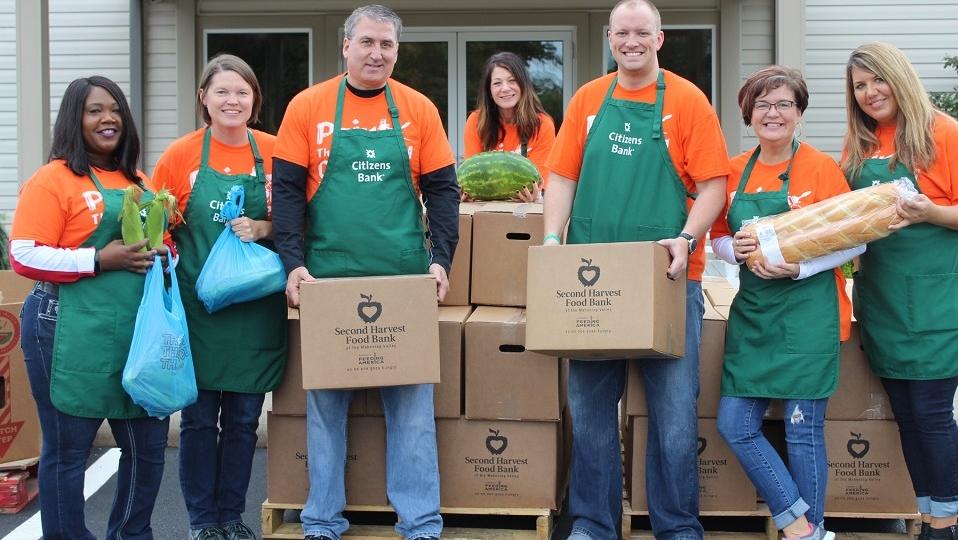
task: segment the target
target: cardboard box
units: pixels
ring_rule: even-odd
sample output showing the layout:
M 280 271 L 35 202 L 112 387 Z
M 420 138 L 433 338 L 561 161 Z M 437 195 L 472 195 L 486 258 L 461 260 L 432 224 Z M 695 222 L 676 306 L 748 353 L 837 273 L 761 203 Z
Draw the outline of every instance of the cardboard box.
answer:
M 861 346 L 858 324 L 853 321 L 850 339 L 841 345 L 840 371 L 837 390 L 829 399 L 826 411 L 826 420 L 889 420 L 895 418 L 889 399 L 880 379 L 873 372 Z
M 465 323 L 465 416 L 470 419 L 504 419 L 558 421 L 560 412 L 559 397 L 559 379 L 560 363 L 556 358 L 527 351 L 523 345 L 526 327 L 525 312 L 521 308 L 479 306 Z
M 825 426 L 826 450 L 829 473 L 825 504 L 825 512 L 847 512 L 866 513 L 875 512 L 898 513 L 917 513 L 916 498 L 902 454 L 897 424 L 893 421 L 875 420 L 859 420 L 855 421 L 826 421 Z
M 20 343 L 21 337 L 21 327 L 19 314 L 23 303 L 7 303 L 0 306 L 0 464 L 39 456 L 41 443 L 41 431 L 35 402 L 33 398 Z M 16 284 L 21 278 L 6 273 L 0 287 L 8 286 L 12 283 Z M 7 295 L 7 297 L 18 297 L 19 292 Z
M 438 311 L 435 280 L 430 274 L 404 276 L 320 279 L 301 286 L 300 324 L 303 376 L 303 386 L 308 389 L 361 388 L 440 382 L 438 326 Z
M 434 413 L 436 418 L 457 418 L 462 415 L 463 399 L 463 357 L 464 325 L 472 310 L 472 306 L 440 306 L 439 311 L 439 334 L 440 344 L 441 382 L 434 387 Z M 365 409 L 367 416 L 384 416 L 384 411 L 379 389 L 368 389 L 366 393 L 367 399 Z
M 727 320 L 707 302 L 705 302 L 705 313 L 702 326 L 699 363 L 699 374 L 700 390 L 697 405 L 699 418 L 716 418 L 720 396 Z M 654 360 L 629 360 L 626 394 L 626 413 L 631 416 L 648 416 L 646 397 L 640 371 L 643 363 L 662 361 Z
M 9 304 L 22 303 L 35 286 L 35 281 L 17 274 L 11 270 L 0 270 L 0 303 Z
M 542 205 L 534 203 L 490 202 L 482 205 L 473 215 L 473 234 L 471 302 L 475 304 L 522 307 L 526 305 L 527 250 L 531 246 L 541 246 L 543 237 Z
M 460 213 L 458 221 L 459 229 L 459 238 L 452 264 L 448 277 L 449 281 L 449 289 L 441 305 L 448 306 L 470 306 L 471 259 L 472 255 L 472 211 L 474 207 L 468 206 L 470 203 L 461 203 L 460 208 Z
M 732 451 L 718 433 L 715 419 L 700 419 L 698 423 L 699 435 L 699 456 L 700 510 L 713 511 L 754 511 L 757 507 L 757 496 L 756 491 Z M 643 417 L 631 417 L 630 421 L 631 429 L 631 461 L 627 455 L 627 462 L 631 462 L 626 478 L 631 480 L 631 505 L 633 510 L 649 510 L 645 487 L 645 459 L 648 423 L 648 419 Z
M 289 350 L 282 381 L 272 392 L 272 412 L 279 415 L 291 415 L 306 416 L 306 392 L 303 388 L 299 313 L 299 309 L 288 309 L 288 340 Z M 350 416 L 365 416 L 366 397 L 363 391 L 354 392 L 349 411 Z
M 686 289 L 685 279 L 669 280 L 665 274 L 670 260 L 667 250 L 653 242 L 590 244 L 556 246 L 537 246 L 529 249 L 527 349 L 546 354 L 579 359 L 600 358 L 680 357 L 684 355 Z
M 715 307 L 726 306 L 731 306 L 733 300 L 739 289 L 734 287 L 727 281 L 723 279 L 717 280 L 702 280 L 703 291 L 708 301 Z
M 267 455 L 267 497 L 270 502 L 285 504 L 305 504 L 309 488 L 308 467 L 308 457 L 306 441 L 306 418 L 299 416 L 285 416 L 267 413 L 268 440 Z M 386 440 L 384 419 L 372 417 L 349 418 L 346 464 L 346 498 L 349 505 L 389 505 L 386 493 Z
M 461 419 L 437 419 L 437 432 L 441 486 L 441 505 L 448 507 L 500 508 L 546 508 L 557 509 L 559 476 L 561 426 L 559 422 L 482 421 Z

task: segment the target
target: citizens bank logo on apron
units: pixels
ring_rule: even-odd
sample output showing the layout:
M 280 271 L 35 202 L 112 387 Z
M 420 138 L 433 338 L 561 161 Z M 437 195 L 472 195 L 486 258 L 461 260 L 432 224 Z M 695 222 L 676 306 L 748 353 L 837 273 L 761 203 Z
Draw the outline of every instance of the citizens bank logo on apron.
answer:
M 391 170 L 392 163 L 376 160 L 376 150 L 367 148 L 365 151 L 365 160 L 359 160 L 353 161 L 351 167 L 353 171 L 356 171 L 357 177 L 357 182 L 361 183 L 370 182 L 381 182 L 385 180 L 383 172 Z
M 643 140 L 641 137 L 636 137 L 626 134 L 631 132 L 631 122 L 624 122 L 622 128 L 622 132 L 610 131 L 608 138 L 613 144 L 610 149 L 611 153 L 623 156 L 631 157 L 636 147 L 642 144 Z

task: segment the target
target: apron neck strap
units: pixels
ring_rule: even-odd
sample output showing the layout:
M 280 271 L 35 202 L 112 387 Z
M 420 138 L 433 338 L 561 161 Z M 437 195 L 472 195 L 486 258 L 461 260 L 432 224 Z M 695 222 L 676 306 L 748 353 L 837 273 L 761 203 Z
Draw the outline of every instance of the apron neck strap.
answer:
M 334 122 L 334 132 L 341 130 L 344 99 L 346 91 L 346 75 L 344 75 L 339 86 Z M 385 86 L 385 95 L 387 102 L 388 109 L 392 122 L 393 128 L 397 133 L 401 133 L 401 125 L 399 121 L 399 111 L 394 102 L 388 80 Z
M 664 97 L 664 93 L 666 88 L 664 80 L 664 71 L 660 69 L 658 73 L 656 84 L 656 93 L 655 110 L 653 120 L 653 124 L 652 139 L 660 139 L 662 134 L 662 116 Z
M 101 193 L 106 190 L 102 185 L 94 171 L 93 167 L 91 165 L 89 172 L 89 176 L 97 189 Z M 131 183 L 134 183 L 144 191 L 146 191 L 146 187 L 140 179 L 135 181 L 131 181 Z
M 746 185 L 756 162 L 757 162 L 762 147 L 760 145 L 755 148 L 742 174 L 737 188 L 737 192 L 742 192 Z M 792 144 L 792 150 L 786 170 L 777 177 L 783 182 L 781 190 L 787 194 L 789 182 L 790 172 L 794 163 L 794 158 L 800 145 L 798 140 L 793 139 Z

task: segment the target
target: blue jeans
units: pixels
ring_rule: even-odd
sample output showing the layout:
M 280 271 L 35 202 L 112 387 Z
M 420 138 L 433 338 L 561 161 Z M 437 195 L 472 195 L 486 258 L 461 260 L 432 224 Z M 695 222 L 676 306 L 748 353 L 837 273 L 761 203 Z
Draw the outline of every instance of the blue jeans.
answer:
M 657 539 L 702 539 L 704 533 L 698 518 L 699 487 L 697 453 L 697 410 L 699 349 L 704 308 L 700 281 L 687 281 L 685 357 L 680 359 L 640 359 L 649 411 L 646 465 L 646 484 L 652 528 Z M 618 432 L 618 404 L 624 389 L 626 360 L 572 360 L 569 366 L 569 403 L 573 427 L 573 441 L 569 493 L 569 511 L 573 519 L 572 538 L 586 538 L 596 540 L 614 540 L 620 537 L 622 510 L 622 470 Z
M 882 378 L 882 382 L 888 394 L 894 415 L 899 427 L 903 455 L 918 499 L 919 510 L 934 517 L 948 517 L 958 515 L 958 429 L 953 414 L 953 401 L 958 383 L 958 376 L 947 379 L 935 380 L 907 380 Z
M 439 477 L 433 401 L 433 384 L 381 387 L 387 433 L 387 495 L 399 518 L 395 530 L 406 539 L 441 536 L 443 523 L 439 511 Z M 347 414 L 352 395 L 352 390 L 309 390 L 307 394 L 307 443 L 310 489 L 301 517 L 305 534 L 323 536 L 338 540 L 350 526 L 342 513 L 345 506 L 345 468 L 347 436 Z
M 72 416 L 58 411 L 51 402 L 50 391 L 54 338 L 58 313 L 58 299 L 56 295 L 34 289 L 26 298 L 21 313 L 21 343 L 32 393 L 36 402 L 42 433 L 42 446 L 38 472 L 42 533 L 46 540 L 88 540 L 97 538 L 85 526 L 83 485 L 86 465 L 94 439 L 103 419 Z M 108 419 L 114 438 L 121 451 L 115 496 L 109 517 L 106 539 L 153 539 L 150 519 L 162 477 L 169 421 L 145 417 L 126 420 Z
M 760 495 L 766 501 L 778 529 L 783 529 L 804 515 L 809 523 L 822 526 L 828 471 L 824 432 L 824 420 L 827 398 L 813 400 L 797 399 L 784 399 L 788 468 L 762 433 L 763 418 L 770 399 L 760 398 L 721 396 L 717 422 L 718 430 L 731 448 Z
M 179 463 L 180 483 L 192 530 L 221 526 L 240 521 L 246 506 L 246 497 L 257 439 L 256 432 L 265 394 L 199 390 L 197 401 L 181 412 Z

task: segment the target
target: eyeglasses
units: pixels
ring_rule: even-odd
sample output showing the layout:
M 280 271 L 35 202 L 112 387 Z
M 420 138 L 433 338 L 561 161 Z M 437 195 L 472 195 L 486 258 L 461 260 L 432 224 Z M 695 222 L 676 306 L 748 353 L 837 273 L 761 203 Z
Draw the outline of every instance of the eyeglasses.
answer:
M 756 101 L 753 106 L 754 110 L 762 112 L 767 112 L 773 107 L 779 112 L 785 112 L 791 110 L 796 104 L 796 102 L 789 100 L 784 100 L 773 103 L 762 101 Z

